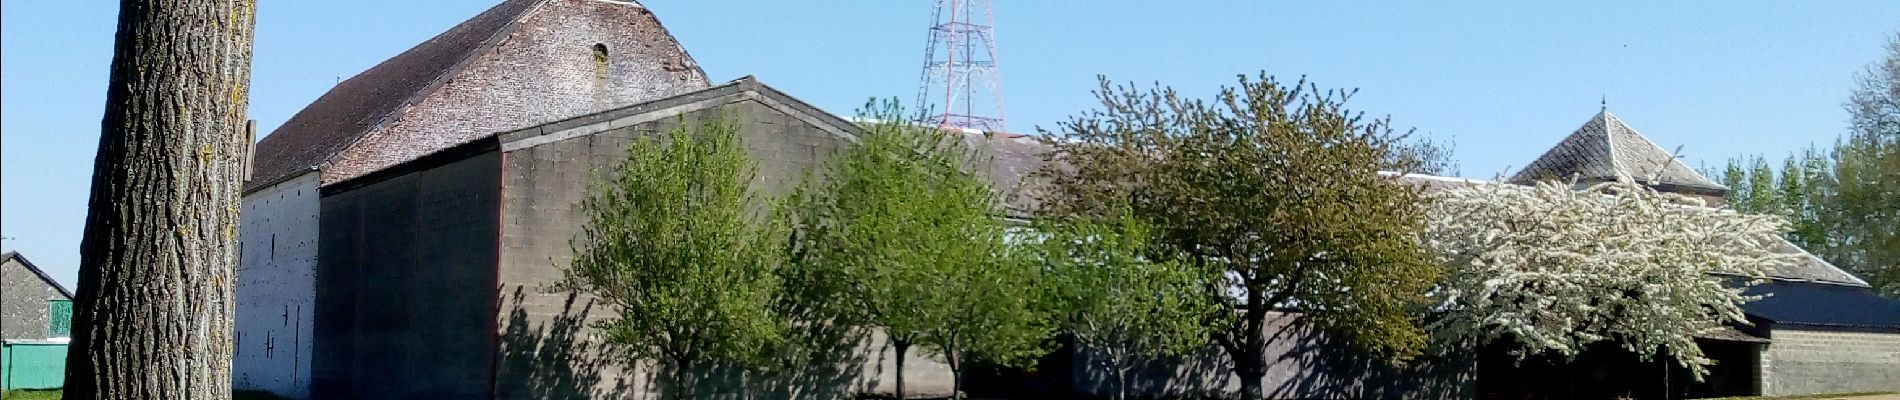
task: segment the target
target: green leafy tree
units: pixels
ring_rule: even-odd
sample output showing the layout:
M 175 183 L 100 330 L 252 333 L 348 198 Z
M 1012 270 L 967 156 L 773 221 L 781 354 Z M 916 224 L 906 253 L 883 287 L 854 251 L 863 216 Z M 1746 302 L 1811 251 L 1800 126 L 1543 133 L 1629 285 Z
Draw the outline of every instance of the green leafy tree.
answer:
M 959 389 L 968 362 L 980 360 L 1002 364 L 1022 363 L 1043 353 L 1042 345 L 1051 330 L 1033 285 L 1038 269 L 1009 244 L 1006 222 L 999 217 L 995 194 L 985 180 L 964 170 L 976 162 L 958 134 L 904 124 L 895 102 L 871 103 L 862 112 L 868 119 L 883 122 L 864 125 L 858 144 L 832 157 L 823 174 L 807 181 L 797 198 L 795 224 L 799 233 L 799 262 L 815 285 L 827 287 L 852 314 L 840 320 L 883 331 L 896 354 L 898 397 L 904 397 L 903 367 L 913 345 L 923 345 L 944 355 L 950 364 Z
M 1886 58 L 1872 65 L 1855 79 L 1859 85 L 1846 104 L 1850 117 L 1850 132 L 1835 152 L 1836 199 L 1840 230 L 1832 239 L 1838 240 L 1841 247 L 1839 256 L 1847 267 L 1856 271 L 1889 296 L 1900 296 L 1900 229 L 1900 199 L 1900 182 L 1900 35 L 1896 35 L 1888 41 Z
M 1094 354 L 1091 358 L 1111 372 L 1117 382 L 1115 400 L 1125 399 L 1131 384 L 1128 374 L 1143 361 L 1183 355 L 1206 346 L 1210 329 L 1205 322 L 1218 311 L 1206 290 L 1220 281 L 1219 273 L 1178 261 L 1150 262 L 1151 229 L 1124 211 L 1104 220 L 1077 220 L 1045 224 L 1038 229 L 1037 255 L 1047 266 L 1050 278 L 1043 280 L 1061 310 L 1061 328 Z
M 597 178 L 591 194 L 582 204 L 588 223 L 572 242 L 575 258 L 566 271 L 566 285 L 594 295 L 617 311 L 617 316 L 597 324 L 608 342 L 624 346 L 638 359 L 664 362 L 680 374 L 673 381 L 684 391 L 696 389 L 687 377 L 718 365 L 760 366 L 770 357 L 767 351 L 781 342 L 788 324 L 774 309 L 781 296 L 777 271 L 785 264 L 784 233 L 764 215 L 767 204 L 751 191 L 756 165 L 746 157 L 737 126 L 725 117 L 712 117 L 696 125 L 682 118 L 679 126 L 662 137 L 637 138 L 615 171 Z
M 1723 178 L 1731 190 L 1726 200 L 1730 207 L 1742 212 L 1786 215 L 1793 221 L 1793 230 L 1787 234 L 1790 240 L 1817 255 L 1855 273 L 1887 296 L 1900 296 L 1900 231 L 1892 228 L 1900 225 L 1900 192 L 1891 188 L 1900 187 L 1900 35 L 1889 40 L 1887 57 L 1855 77 L 1858 85 L 1844 106 L 1850 114 L 1849 132 L 1828 150 L 1811 149 L 1790 158 L 1779 172 L 1764 168 L 1766 162 L 1758 157 L 1749 158 L 1756 168 L 1737 172 L 1733 159 Z M 1764 192 L 1758 183 L 1778 177 L 1779 191 Z
M 1277 336 L 1266 323 L 1269 314 L 1282 310 L 1348 341 L 1368 354 L 1396 360 L 1418 354 L 1426 339 L 1413 313 L 1442 274 L 1417 244 L 1427 200 L 1416 186 L 1397 183 L 1389 171 L 1414 171 L 1417 159 L 1393 156 L 1406 135 L 1395 133 L 1386 119 L 1372 120 L 1344 107 L 1351 91 L 1322 91 L 1304 81 L 1289 85 L 1264 76 L 1256 80 L 1242 76 L 1238 87 L 1225 88 L 1211 101 L 1183 99 L 1170 89 L 1112 88 L 1104 78 L 1098 95 L 1103 107 L 1060 124 L 1060 132 L 1046 132 L 1052 167 L 1043 171 L 1051 190 L 1042 210 L 1051 217 L 1103 217 L 1124 204 L 1134 217 L 1153 227 L 1150 260 L 1217 267 L 1228 281 L 1206 292 L 1220 300 L 1222 318 L 1209 321 L 1215 339 L 1231 357 L 1247 398 L 1261 398 L 1268 340 Z

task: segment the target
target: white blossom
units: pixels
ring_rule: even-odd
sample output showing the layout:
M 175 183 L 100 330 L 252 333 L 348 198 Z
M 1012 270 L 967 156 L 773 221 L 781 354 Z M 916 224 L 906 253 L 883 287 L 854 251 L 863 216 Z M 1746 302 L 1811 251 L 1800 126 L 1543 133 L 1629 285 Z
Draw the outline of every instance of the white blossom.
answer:
M 1550 353 L 1568 358 L 1595 342 L 1612 341 L 1644 358 L 1667 355 L 1700 377 L 1711 362 L 1695 344 L 1694 337 L 1732 323 L 1746 323 L 1739 305 L 1754 299 L 1743 295 L 1744 288 L 1762 280 L 1766 269 L 1796 261 L 1795 255 L 1774 252 L 1771 244 L 1789 225 L 1779 217 L 1741 214 L 1705 207 L 1699 198 L 1665 193 L 1625 180 L 1576 189 L 1575 183 L 1546 182 L 1530 187 L 1500 184 L 1471 184 L 1436 192 L 1424 242 L 1449 270 L 1444 285 L 1434 292 L 1439 316 L 1430 326 L 1437 340 L 1449 349 L 1466 349 L 1500 340 L 1509 341 L 1517 358 Z

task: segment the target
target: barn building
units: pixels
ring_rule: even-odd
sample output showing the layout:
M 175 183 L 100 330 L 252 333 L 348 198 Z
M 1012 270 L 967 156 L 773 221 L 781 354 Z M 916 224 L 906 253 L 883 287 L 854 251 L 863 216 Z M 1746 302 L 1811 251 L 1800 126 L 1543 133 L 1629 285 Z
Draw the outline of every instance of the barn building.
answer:
M 623 156 L 629 140 L 718 114 L 739 122 L 752 156 L 760 163 L 759 184 L 770 190 L 785 187 L 830 152 L 855 142 L 856 126 L 749 78 L 715 86 L 651 13 L 638 3 L 607 0 L 508 0 L 429 40 L 340 83 L 258 143 L 253 179 L 246 185 L 242 219 L 235 388 L 267 391 L 292 398 L 547 398 L 640 397 L 656 389 L 641 371 L 625 371 L 607 356 L 588 325 L 605 313 L 584 294 L 549 292 L 571 250 L 568 241 L 582 221 L 576 208 L 595 169 L 609 168 Z M 861 392 L 891 391 L 892 358 L 875 338 L 863 346 L 863 367 L 821 368 L 826 384 L 804 389 Z M 914 355 L 905 367 L 908 393 L 947 395 L 949 374 L 945 365 Z
M 650 11 L 637 3 L 612 0 L 508 0 L 339 84 L 259 142 L 242 212 L 234 386 L 298 398 L 549 398 L 649 397 L 656 392 L 647 367 L 633 372 L 611 359 L 588 325 L 608 313 L 584 295 L 549 290 L 571 252 L 568 241 L 583 220 L 577 206 L 594 171 L 618 162 L 630 140 L 717 115 L 737 121 L 764 190 L 782 190 L 831 153 L 856 141 L 857 126 L 748 77 L 715 86 Z M 1774 283 L 1760 287 L 1777 295 L 1748 307 L 1752 324 L 1706 340 L 1742 349 L 1735 374 L 1751 391 L 1768 394 L 1900 389 L 1900 306 L 1872 295 L 1864 282 L 1811 255 L 1804 264 L 1776 271 Z M 1628 174 L 1660 188 L 1719 200 L 1723 190 L 1605 111 L 1510 181 L 1577 175 L 1592 181 Z M 1285 342 L 1267 385 L 1290 397 L 1471 397 L 1470 372 L 1448 364 L 1449 371 L 1374 371 L 1354 359 L 1333 357 L 1322 336 L 1302 334 L 1305 339 Z M 813 369 L 794 391 L 889 392 L 895 373 L 888 349 L 874 337 L 863 346 L 859 364 Z M 994 160 L 986 177 L 1012 193 L 1040 162 L 1039 147 L 1025 138 L 970 138 Z M 947 395 L 949 373 L 943 364 L 913 354 L 905 380 L 911 394 Z M 1239 385 L 1229 379 L 1175 374 L 1155 382 L 1193 381 L 1195 390 L 1229 391 Z M 1097 383 L 1079 362 L 1070 381 L 1084 391 Z M 1010 201 L 1009 216 L 1027 219 L 1028 197 Z M 1404 390 L 1422 382 L 1444 387 L 1442 391 Z

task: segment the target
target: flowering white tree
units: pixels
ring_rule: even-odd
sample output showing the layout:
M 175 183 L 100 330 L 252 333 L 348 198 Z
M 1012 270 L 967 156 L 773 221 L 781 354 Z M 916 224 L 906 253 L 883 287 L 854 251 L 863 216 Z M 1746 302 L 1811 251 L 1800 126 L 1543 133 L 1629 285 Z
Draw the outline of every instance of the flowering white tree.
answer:
M 1498 184 L 1472 184 L 1436 192 L 1424 241 L 1449 269 L 1445 283 L 1436 293 L 1440 314 L 1430 329 L 1441 343 L 1457 350 L 1507 340 L 1518 359 L 1541 353 L 1573 357 L 1589 344 L 1610 340 L 1644 358 L 1665 354 L 1700 378 L 1711 363 L 1694 343 L 1694 336 L 1721 328 L 1725 323 L 1745 321 L 1739 305 L 1754 298 L 1742 294 L 1744 287 L 1760 280 L 1765 269 L 1794 261 L 1796 256 L 1773 251 L 1774 238 L 1789 227 L 1780 217 L 1742 214 L 1705 207 L 1699 198 L 1660 192 L 1625 179 L 1577 189 L 1574 183 L 1544 182 L 1532 187 Z

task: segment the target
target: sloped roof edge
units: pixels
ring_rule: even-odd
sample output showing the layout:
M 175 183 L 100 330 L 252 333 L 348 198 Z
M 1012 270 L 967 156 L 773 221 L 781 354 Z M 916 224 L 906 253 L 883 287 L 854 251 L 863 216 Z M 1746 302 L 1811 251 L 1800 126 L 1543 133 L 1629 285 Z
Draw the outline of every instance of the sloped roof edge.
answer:
M 744 99 L 751 99 L 799 118 L 846 140 L 857 142 L 860 131 L 855 124 L 813 106 L 761 82 L 751 75 L 727 83 L 699 90 L 507 132 L 498 132 L 491 136 L 499 136 L 503 151 L 512 151 L 659 119 L 711 108 Z
M 53 279 L 33 263 L 21 254 L 15 251 L 8 251 L 4 255 L 0 255 L 0 264 L 7 260 L 16 260 L 43 281 L 54 288 L 69 300 L 71 300 L 75 297 L 73 293 Z
M 527 16 L 552 0 L 506 0 L 435 36 L 340 82 L 297 113 L 257 144 L 253 179 L 245 183 L 244 192 L 248 194 L 314 169 L 320 170 L 348 149 L 355 146 L 376 130 L 388 124 L 395 115 L 441 87 L 446 80 L 465 68 L 475 59 L 492 48 Z
M 1506 180 L 1513 183 L 1525 183 L 1550 176 L 1566 178 L 1574 175 L 1589 180 L 1613 180 L 1619 175 L 1626 175 L 1645 184 L 1660 185 L 1706 194 L 1718 194 L 1727 188 L 1705 177 L 1611 113 L 1605 108 Z M 1645 173 L 1638 168 L 1657 168 L 1653 173 Z M 1641 142 L 1618 143 L 1633 140 Z

